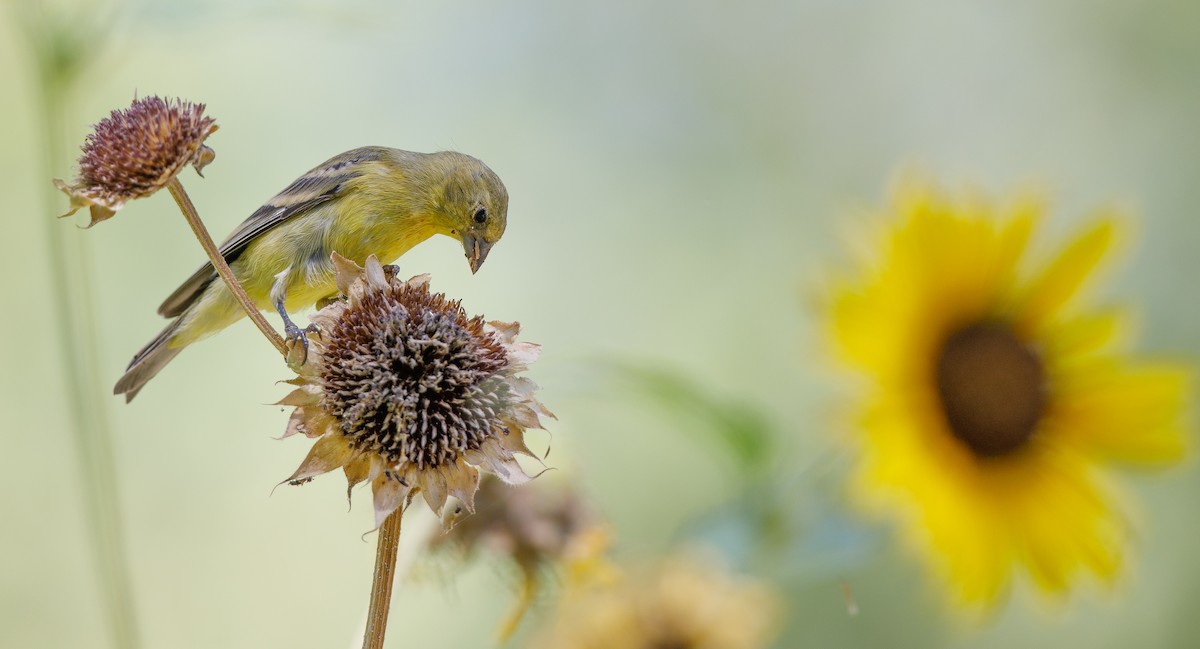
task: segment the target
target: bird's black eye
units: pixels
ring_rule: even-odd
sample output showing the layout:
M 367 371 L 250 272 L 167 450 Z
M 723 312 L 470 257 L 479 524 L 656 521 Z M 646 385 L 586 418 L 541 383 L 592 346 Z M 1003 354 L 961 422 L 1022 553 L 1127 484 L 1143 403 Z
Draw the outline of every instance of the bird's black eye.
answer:
M 486 208 L 480 208 L 474 213 L 473 218 L 475 222 L 481 224 L 486 221 L 488 216 Z

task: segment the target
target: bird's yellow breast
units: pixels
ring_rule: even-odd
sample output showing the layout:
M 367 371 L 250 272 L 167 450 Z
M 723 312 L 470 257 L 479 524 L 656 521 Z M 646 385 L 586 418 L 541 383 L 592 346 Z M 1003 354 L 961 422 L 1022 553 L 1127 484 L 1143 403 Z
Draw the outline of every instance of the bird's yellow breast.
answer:
M 287 291 L 286 308 L 290 312 L 306 308 L 322 298 L 337 293 L 329 254 L 335 252 L 362 265 L 370 254 L 389 264 L 432 235 L 450 232 L 423 210 L 415 210 L 402 193 L 382 192 L 372 185 L 380 182 L 378 176 L 366 173 L 361 180 L 336 199 L 282 224 L 263 234 L 245 250 L 235 263 L 235 271 L 251 298 L 264 310 L 272 308 L 269 294 L 278 274 L 287 270 L 294 276 Z

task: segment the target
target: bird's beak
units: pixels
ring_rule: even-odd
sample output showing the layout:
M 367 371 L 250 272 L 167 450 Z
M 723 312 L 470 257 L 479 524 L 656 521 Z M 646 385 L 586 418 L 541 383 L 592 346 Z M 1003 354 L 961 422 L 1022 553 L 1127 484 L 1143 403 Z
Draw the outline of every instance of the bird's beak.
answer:
M 462 238 L 464 248 L 466 256 L 473 274 L 477 272 L 486 258 L 493 244 L 469 234 L 464 234 Z

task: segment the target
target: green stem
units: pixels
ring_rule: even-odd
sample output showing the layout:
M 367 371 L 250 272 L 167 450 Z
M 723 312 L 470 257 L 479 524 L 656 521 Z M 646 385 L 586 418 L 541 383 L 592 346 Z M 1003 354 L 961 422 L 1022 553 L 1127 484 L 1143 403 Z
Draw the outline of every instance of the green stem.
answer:
M 113 646 L 119 649 L 135 649 L 140 646 L 129 567 L 126 556 L 119 505 L 111 421 L 104 398 L 108 391 L 100 371 L 90 256 L 77 230 L 48 214 L 44 218 L 49 244 L 49 261 L 62 370 L 67 384 L 65 399 L 80 468 L 87 536 L 86 542 L 92 552 L 102 604 L 106 609 Z M 44 122 L 44 174 L 48 211 L 62 198 L 49 182 L 50 178 L 62 174 L 68 163 L 63 132 L 66 87 L 61 79 L 41 77 L 40 107 Z

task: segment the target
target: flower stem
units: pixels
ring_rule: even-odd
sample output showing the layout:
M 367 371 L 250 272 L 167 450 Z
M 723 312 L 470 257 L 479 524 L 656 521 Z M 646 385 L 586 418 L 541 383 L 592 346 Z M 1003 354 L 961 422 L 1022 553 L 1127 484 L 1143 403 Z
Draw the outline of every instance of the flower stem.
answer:
M 49 214 L 44 220 L 49 242 L 49 261 L 58 344 L 66 386 L 64 397 L 69 425 L 78 456 L 86 535 L 82 541 L 92 553 L 101 602 L 110 628 L 112 646 L 118 649 L 135 649 L 141 645 L 128 560 L 126 554 L 118 492 L 111 419 L 106 404 L 107 384 L 102 380 L 96 331 L 95 292 L 91 285 L 92 270 L 88 246 Z M 44 72 L 40 81 L 40 113 L 43 118 L 45 178 L 53 177 L 66 166 L 64 124 L 69 82 L 61 76 Z M 47 181 L 47 208 L 55 204 L 60 195 Z
M 167 187 L 218 274 L 235 297 L 245 312 L 263 334 L 276 348 L 283 355 L 287 356 L 287 348 L 283 338 L 274 330 L 242 287 L 216 246 L 178 178 L 173 177 Z
M 527 568 L 523 567 L 523 579 L 519 596 L 512 609 L 503 621 L 497 632 L 497 643 L 502 646 L 508 643 L 517 630 L 526 613 L 530 610 L 538 591 L 538 579 L 536 568 L 531 567 Z
M 403 508 L 397 508 L 385 521 L 380 529 L 367 625 L 363 643 L 363 649 L 382 649 L 390 605 L 398 549 L 400 537 Z

